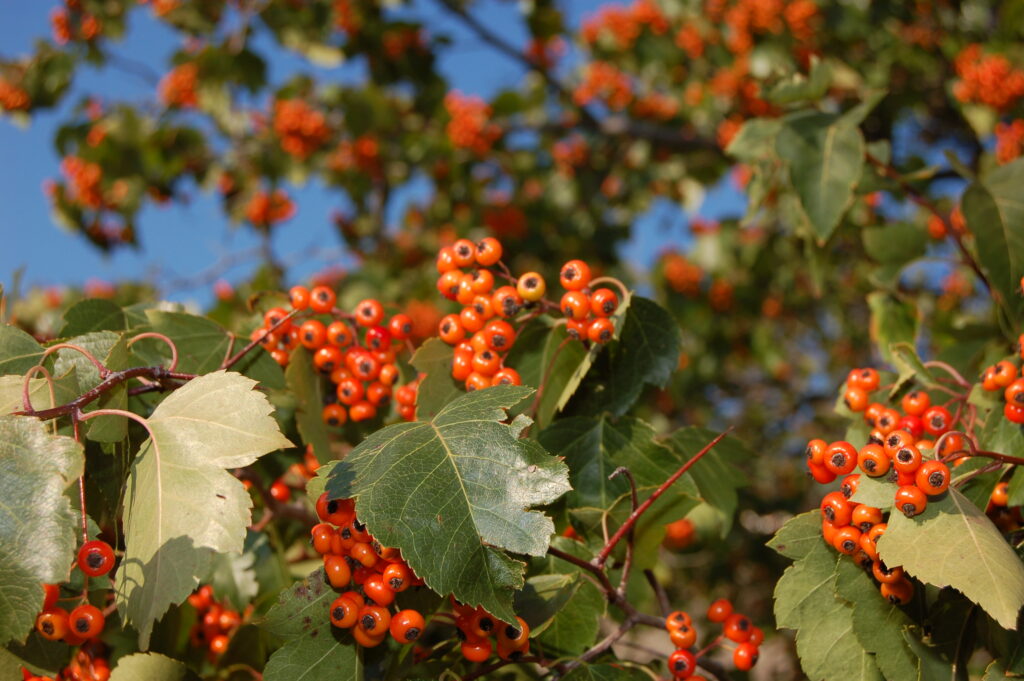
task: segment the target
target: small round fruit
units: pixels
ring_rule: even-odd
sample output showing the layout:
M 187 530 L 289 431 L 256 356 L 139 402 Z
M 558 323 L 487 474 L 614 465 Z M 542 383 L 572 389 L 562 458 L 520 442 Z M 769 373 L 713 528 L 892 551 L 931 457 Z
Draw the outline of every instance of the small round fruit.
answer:
M 316 286 L 310 292 L 310 299 L 309 306 L 315 313 L 322 314 L 330 313 L 334 306 L 336 301 L 336 294 L 329 286 Z
M 618 297 L 612 290 L 603 288 L 594 291 L 590 298 L 591 307 L 591 311 L 595 316 L 602 317 L 610 317 L 618 307 L 619 303 Z
M 405 644 L 411 643 L 417 639 L 425 628 L 425 622 L 423 616 L 418 611 L 410 609 L 400 611 L 393 616 L 389 627 L 392 637 L 400 643 Z
M 91 540 L 84 543 L 78 552 L 77 563 L 80 570 L 85 574 L 92 577 L 97 577 L 109 573 L 113 566 L 115 560 L 113 551 L 109 544 L 101 540 Z
M 917 515 L 924 511 L 927 505 L 927 498 L 924 492 L 915 485 L 903 485 L 898 488 L 895 497 L 894 506 L 908 517 L 912 517 Z
M 77 636 L 84 639 L 93 638 L 99 635 L 103 631 L 105 623 L 105 618 L 102 612 L 97 608 L 90 604 L 83 604 L 73 609 L 68 617 L 69 629 Z
M 347 629 L 352 628 L 357 623 L 360 605 L 351 598 L 344 596 L 340 596 L 332 602 L 329 612 L 330 620 L 333 626 L 340 628 Z
M 43 611 L 37 616 L 35 626 L 40 635 L 48 640 L 54 641 L 61 640 L 69 632 L 69 622 L 68 613 L 62 608 L 54 607 Z
M 723 635 L 730 640 L 739 643 L 746 642 L 750 637 L 752 633 L 753 624 L 747 616 L 738 613 L 734 613 L 725 620 L 723 627 Z
M 561 269 L 559 279 L 563 288 L 570 291 L 579 291 L 587 287 L 591 279 L 591 272 L 589 266 L 584 261 L 576 259 L 565 263 Z
M 718 599 L 711 603 L 706 614 L 707 619 L 712 622 L 724 622 L 733 612 L 733 607 L 731 603 L 728 599 Z
M 475 251 L 475 259 L 477 264 L 487 267 L 497 264 L 501 259 L 503 252 L 501 242 L 492 237 L 486 237 L 476 244 Z
M 738 670 L 745 671 L 749 671 L 757 662 L 759 655 L 758 646 L 752 643 L 749 642 L 738 645 L 733 652 L 733 663 Z
M 948 467 L 945 463 L 935 460 L 929 460 L 922 464 L 917 471 L 915 479 L 916 486 L 929 496 L 940 495 L 948 489 L 950 482 L 951 475 Z
M 519 277 L 517 281 L 516 290 L 519 296 L 524 300 L 528 302 L 534 302 L 542 298 L 546 291 L 546 284 L 544 279 L 539 273 L 533 272 L 529 272 Z
M 672 652 L 668 659 L 668 668 L 673 677 L 679 679 L 691 678 L 697 669 L 697 662 L 694 654 L 687 650 L 683 649 L 678 649 Z

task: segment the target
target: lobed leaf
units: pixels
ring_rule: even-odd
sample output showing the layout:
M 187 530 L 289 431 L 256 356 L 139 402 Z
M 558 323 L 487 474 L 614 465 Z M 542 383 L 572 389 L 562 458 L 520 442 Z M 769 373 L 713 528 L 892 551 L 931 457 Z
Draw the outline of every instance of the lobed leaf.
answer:
M 530 555 L 543 555 L 555 526 L 542 512 L 527 510 L 533 506 L 550 503 L 569 490 L 566 467 L 533 441 L 516 439 L 513 427 L 505 423 L 506 411 L 530 396 L 533 390 L 522 386 L 499 386 L 463 395 L 445 406 L 432 420 L 391 425 L 369 436 L 331 471 L 326 488 L 333 498 L 355 497 L 357 514 L 381 543 L 399 548 L 412 569 L 440 594 L 452 593 L 463 603 L 482 606 L 505 622 L 515 619 L 511 604 L 512 591 L 523 586 L 523 566 L 501 550 Z
M 956 490 L 951 488 L 943 497 L 930 499 L 924 512 L 911 519 L 900 513 L 891 514 L 886 532 L 878 542 L 879 554 L 888 565 L 901 566 L 909 574 L 926 583 L 940 587 L 951 586 L 979 605 L 1002 626 L 1008 629 L 1016 629 L 1019 611 L 1024 602 L 1024 566 L 1014 551 L 983 512 Z
M 32 417 L 0 416 L 0 557 L 0 601 L 5 605 L 0 611 L 0 644 L 13 640 L 24 642 L 44 601 L 41 583 L 61 583 L 68 579 L 76 548 L 77 520 L 65 492 L 83 472 L 84 460 L 81 445 L 71 438 L 49 434 L 45 424 Z
M 226 470 L 250 464 L 265 453 L 292 445 L 280 433 L 265 396 L 254 390 L 255 382 L 238 374 L 220 371 L 191 380 L 162 401 L 147 421 L 154 438 L 145 440 L 131 467 L 124 500 L 125 556 L 115 576 L 118 609 L 123 619 L 139 631 L 140 648 L 146 649 L 153 624 L 171 604 L 181 602 L 195 587 L 208 568 L 212 552 L 241 552 L 252 501 L 241 483 Z

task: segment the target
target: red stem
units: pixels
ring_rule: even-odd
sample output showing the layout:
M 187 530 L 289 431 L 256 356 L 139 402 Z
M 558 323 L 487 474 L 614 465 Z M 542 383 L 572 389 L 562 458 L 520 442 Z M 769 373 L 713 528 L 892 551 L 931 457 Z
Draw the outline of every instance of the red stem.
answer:
M 593 562 L 595 566 L 602 567 L 619 541 L 627 534 L 647 509 L 673 484 L 732 430 L 732 426 L 716 437 L 684 464 L 663 483 L 635 510 L 631 514 L 608 541 Z

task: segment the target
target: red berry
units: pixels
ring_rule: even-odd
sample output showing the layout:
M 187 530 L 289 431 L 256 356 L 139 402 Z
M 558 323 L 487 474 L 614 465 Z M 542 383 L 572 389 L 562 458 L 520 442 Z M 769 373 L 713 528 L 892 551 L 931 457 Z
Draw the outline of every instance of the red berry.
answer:
M 78 553 L 77 562 L 79 569 L 85 574 L 92 577 L 97 577 L 109 573 L 114 564 L 114 553 L 109 544 L 101 540 L 92 540 L 83 544 Z

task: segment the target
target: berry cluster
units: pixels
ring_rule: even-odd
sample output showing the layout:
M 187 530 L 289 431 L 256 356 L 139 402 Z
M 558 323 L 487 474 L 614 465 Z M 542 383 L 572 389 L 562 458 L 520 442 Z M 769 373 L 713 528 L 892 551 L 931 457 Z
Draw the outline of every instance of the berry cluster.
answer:
M 604 103 L 612 110 L 620 111 L 628 107 L 633 98 L 632 85 L 628 76 L 612 63 L 603 61 L 593 61 L 585 67 L 583 80 L 576 88 L 573 93 L 573 98 L 576 104 L 584 106 L 596 99 L 600 99 Z
M 54 678 L 34 675 L 22 666 L 22 675 L 23 681 L 108 681 L 111 675 L 108 657 L 108 650 L 105 644 L 98 640 L 91 640 L 83 643 L 70 663 Z
M 459 603 L 452 598 L 452 605 L 458 637 L 461 641 L 460 652 L 466 660 L 479 663 L 486 661 L 496 651 L 500 659 L 505 660 L 517 661 L 529 652 L 530 644 L 529 638 L 530 628 L 522 618 L 517 617 L 516 623 L 512 624 L 501 622 L 480 607 L 474 608 Z
M 1024 424 L 1024 377 L 1019 377 L 1020 372 L 1017 366 L 1010 360 L 1003 360 L 985 369 L 982 378 L 982 386 L 984 390 L 991 392 L 1001 392 L 1005 401 L 1003 412 L 1006 419 L 1015 424 Z
M 996 148 L 996 159 L 1001 164 L 1009 163 L 1024 153 L 1024 119 L 1018 119 L 1005 123 L 1001 122 L 996 124 L 995 128 Z
M 252 332 L 252 339 L 260 342 L 282 366 L 287 365 L 292 350 L 300 345 L 312 353 L 314 367 L 330 379 L 322 415 L 324 422 L 331 426 L 341 426 L 350 419 L 354 422 L 369 420 L 390 403 L 393 387 L 400 377 L 396 361 L 398 353 L 408 347 L 414 324 L 407 314 L 398 313 L 385 322 L 384 307 L 375 299 L 366 299 L 357 304 L 350 315 L 336 308 L 336 294 L 330 286 L 320 285 L 311 289 L 297 285 L 289 291 L 291 311 L 276 306 L 264 314 L 264 326 Z M 398 414 L 408 420 L 414 419 L 414 407 L 404 395 Z M 297 313 L 306 313 L 302 321 L 291 317 Z
M 160 81 L 158 87 L 158 97 L 164 106 L 170 108 L 195 108 L 198 104 L 198 99 L 196 89 L 198 78 L 198 65 L 193 62 L 187 62 L 177 66 L 167 73 Z
M 245 217 L 255 228 L 267 229 L 292 218 L 295 213 L 295 204 L 283 189 L 276 189 L 271 192 L 260 190 L 252 195 L 245 207 Z
M 1024 94 L 1024 71 L 1014 68 L 1006 57 L 999 55 L 983 55 L 981 45 L 972 44 L 962 50 L 954 60 L 954 67 L 960 79 L 953 87 L 953 94 L 960 101 L 966 103 L 981 103 L 1001 111 L 1008 109 Z
M 424 583 L 412 573 L 397 549 L 384 547 L 377 543 L 356 516 L 352 499 L 332 500 L 324 492 L 316 502 L 316 512 L 321 522 L 311 529 L 312 546 L 323 558 L 324 570 L 328 583 L 342 593 L 330 604 L 329 616 L 332 626 L 350 631 L 356 642 L 363 647 L 374 647 L 382 643 L 389 632 L 396 641 L 407 645 L 417 639 L 425 627 L 424 617 L 418 611 L 410 609 L 391 611 L 398 593 Z
M 748 616 L 735 612 L 731 602 L 726 599 L 718 599 L 709 606 L 706 616 L 708 621 L 722 625 L 722 633 L 712 644 L 695 654 L 690 649 L 697 643 L 697 631 L 689 614 L 681 610 L 670 613 L 665 620 L 665 627 L 676 650 L 668 657 L 668 669 L 675 679 L 690 679 L 694 681 L 704 681 L 704 677 L 696 674 L 698 660 L 712 648 L 723 643 L 723 639 L 736 644 L 733 650 L 733 664 L 738 670 L 749 671 L 757 662 L 759 655 L 759 648 L 764 638 L 763 631 L 754 625 Z
M 69 612 L 57 605 L 60 595 L 60 586 L 46 583 L 43 587 L 45 593 L 43 609 L 36 618 L 35 629 L 43 638 L 53 641 L 63 641 L 69 645 L 79 645 L 100 635 L 105 627 L 105 615 L 101 610 L 86 601 Z M 85 577 L 101 577 L 108 574 L 113 568 L 115 560 L 114 552 L 110 545 L 101 540 L 90 540 L 82 544 L 77 555 L 76 565 Z M 82 601 L 88 592 L 82 593 Z
M 196 648 L 206 648 L 209 660 L 214 661 L 227 650 L 231 638 L 243 621 L 243 615 L 233 609 L 225 602 L 215 601 L 213 589 L 210 585 L 203 585 L 194 593 L 188 597 L 188 602 L 196 609 L 198 621 L 192 626 L 189 635 L 190 644 Z M 247 609 L 246 616 L 251 612 L 251 606 Z
M 323 113 L 314 109 L 301 99 L 276 100 L 274 107 L 273 127 L 280 140 L 281 147 L 287 153 L 303 160 L 320 148 L 331 134 Z
M 501 128 L 496 124 L 490 121 L 491 107 L 479 97 L 463 95 L 455 90 L 445 96 L 444 105 L 450 119 L 446 127 L 446 134 L 455 147 L 469 149 L 480 155 L 486 154 L 501 135 Z
M 69 184 L 68 198 L 72 201 L 94 210 L 101 208 L 105 204 L 101 188 L 101 184 L 103 173 L 99 165 L 76 156 L 65 156 L 61 163 L 61 171 L 68 180 Z
M 31 105 L 31 100 L 27 92 L 20 87 L 3 78 L 0 78 L 0 109 L 7 111 L 27 111 Z
M 554 304 L 545 299 L 546 281 L 538 272 L 528 272 L 514 280 L 501 262 L 502 246 L 496 238 L 488 237 L 476 244 L 465 238 L 439 250 L 436 263 L 439 274 L 437 289 L 445 297 L 462 305 L 462 311 L 444 316 L 439 325 L 439 337 L 445 342 L 456 347 L 452 367 L 452 377 L 471 391 L 499 384 L 519 385 L 521 378 L 515 369 L 504 366 L 504 357 L 513 345 L 517 332 L 511 322 L 524 307 L 555 308 Z M 566 291 L 557 307 L 565 315 L 567 332 L 578 340 L 603 343 L 612 339 L 615 329 L 610 317 L 619 307 L 619 297 L 607 287 L 590 291 L 591 271 L 585 261 L 573 260 L 563 265 L 559 280 Z M 489 268 L 498 265 L 498 274 L 516 284 L 494 288 L 495 276 Z M 475 268 L 467 272 L 462 268 Z
M 656 35 L 664 34 L 669 28 L 668 20 L 653 0 L 634 0 L 631 6 L 617 5 L 606 5 L 599 8 L 595 14 L 584 19 L 580 31 L 581 38 L 588 44 L 594 44 L 603 36 L 607 36 L 620 51 L 630 49 L 646 26 Z
M 97 37 L 102 31 L 102 23 L 97 17 L 82 9 L 80 0 L 65 0 L 64 6 L 56 8 L 52 11 L 50 17 L 54 40 L 59 45 L 65 45 L 73 39 L 91 41 Z

